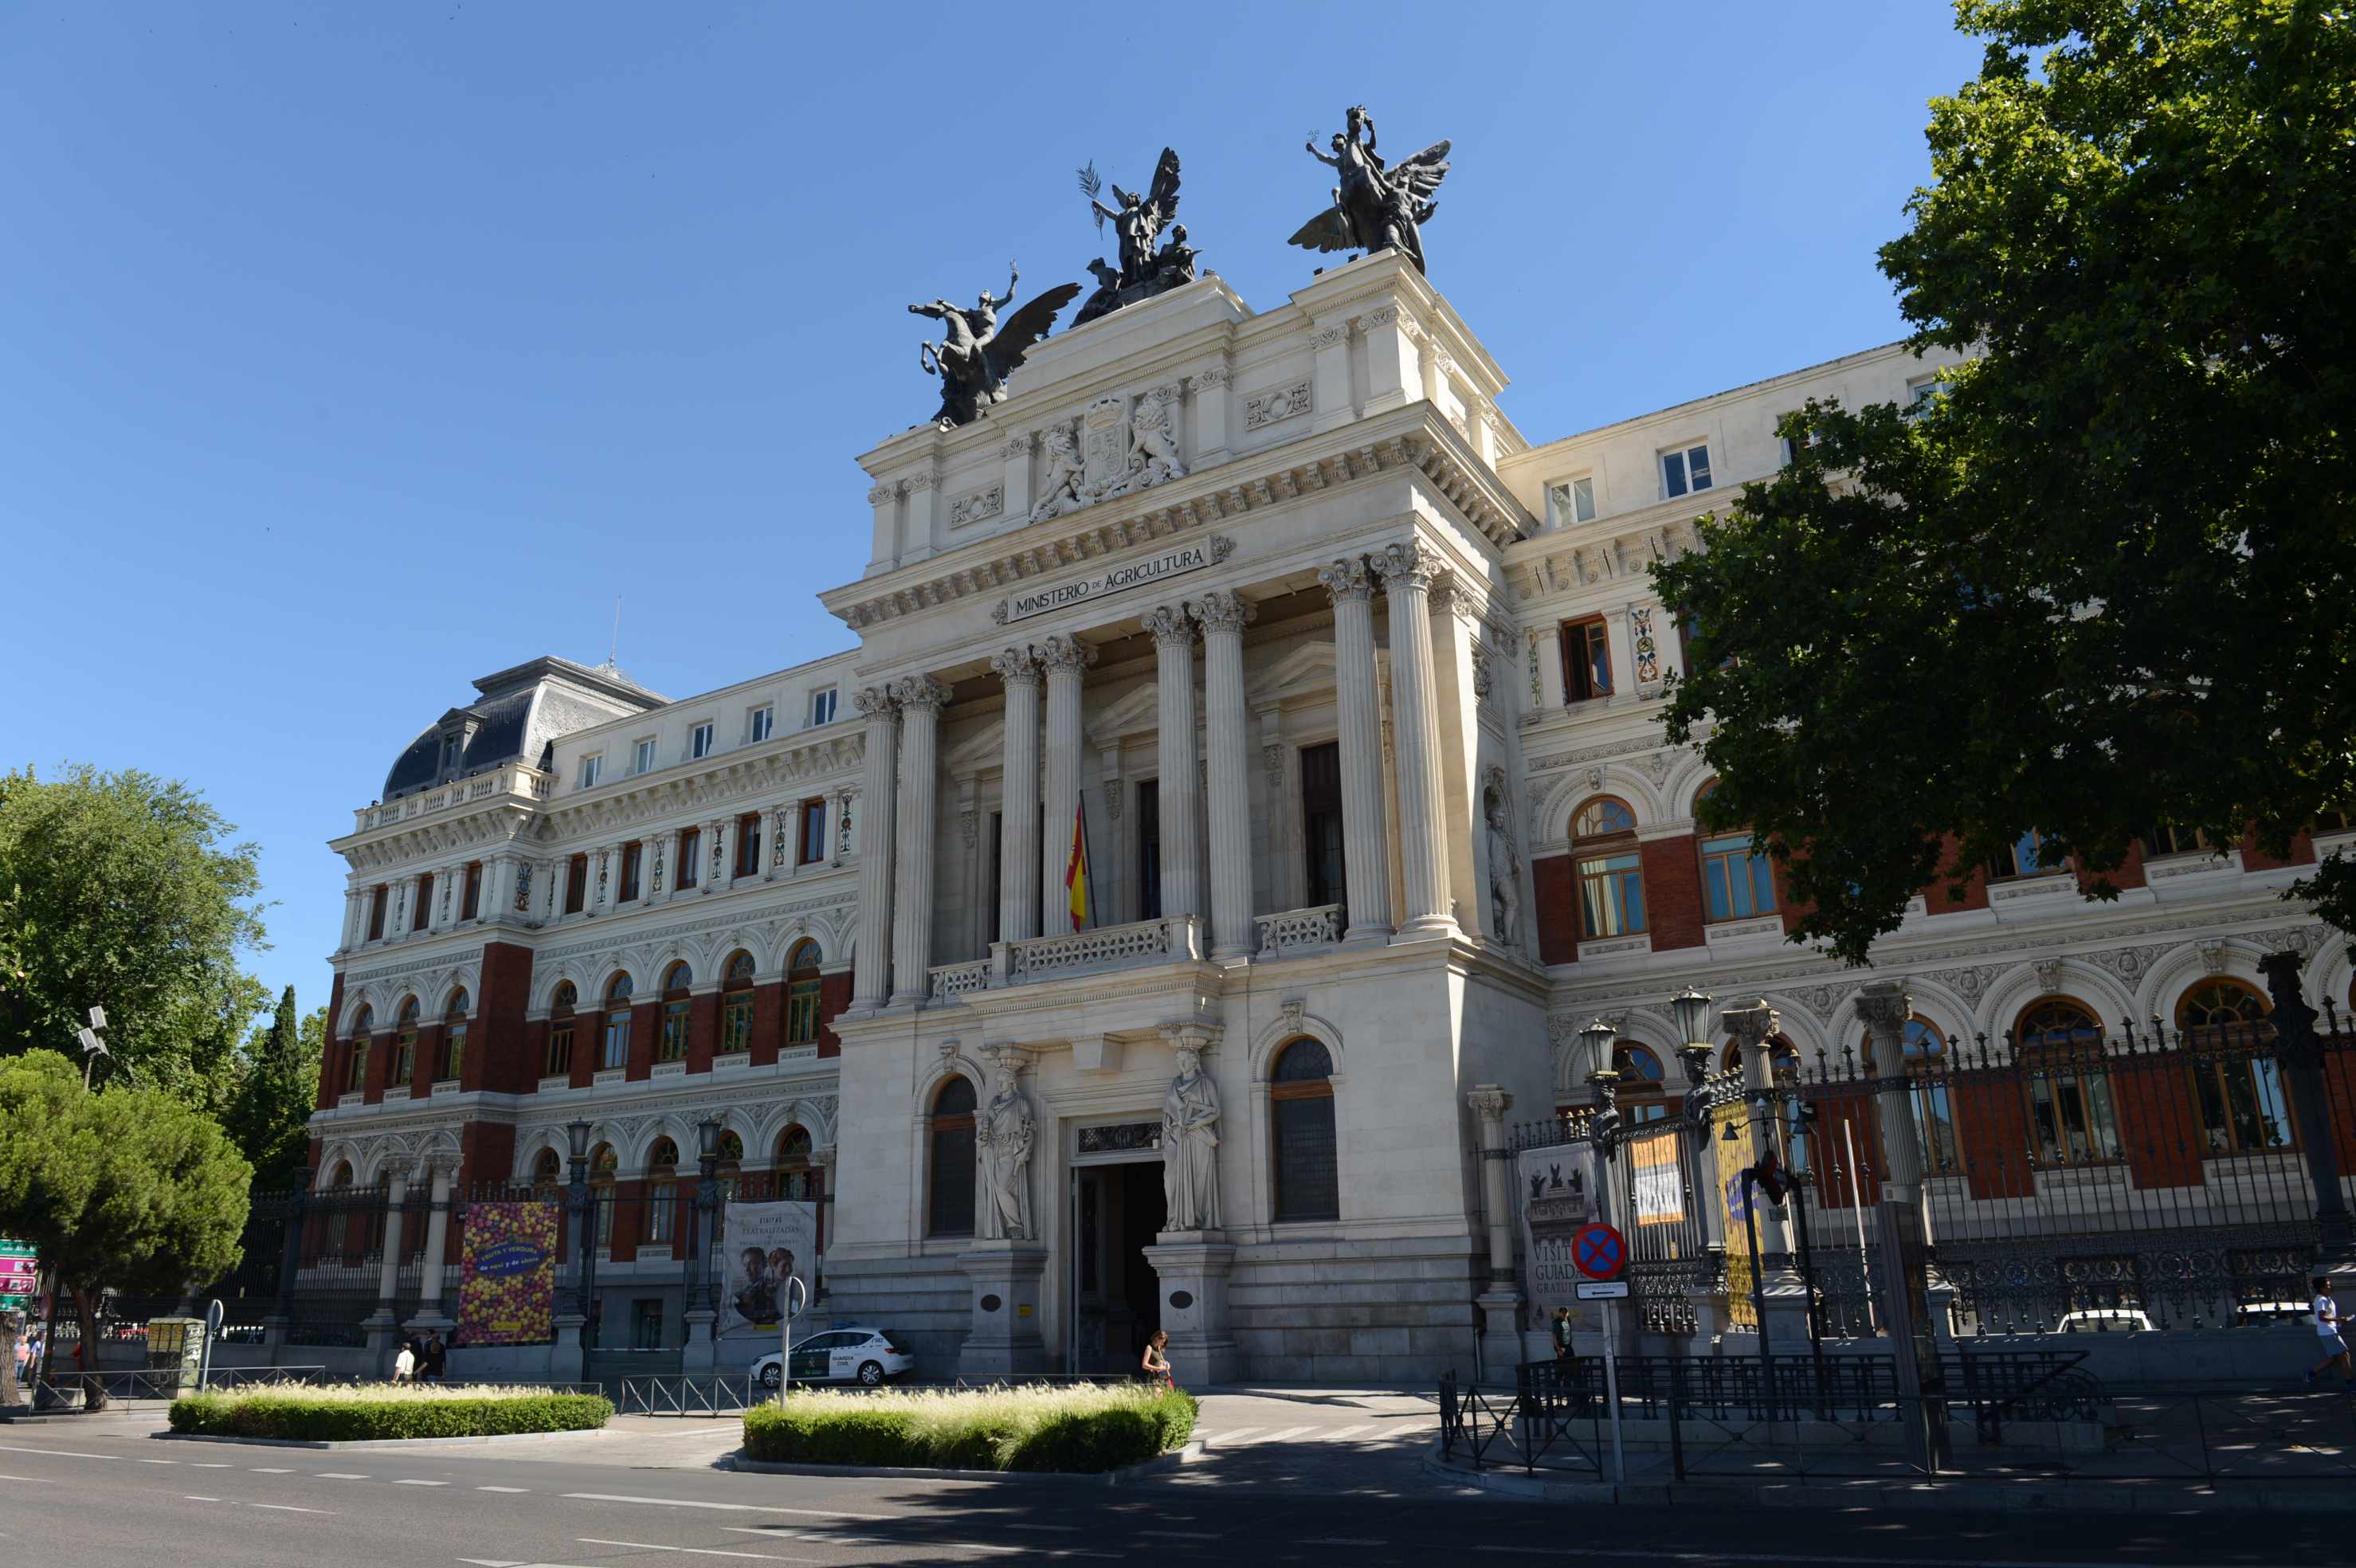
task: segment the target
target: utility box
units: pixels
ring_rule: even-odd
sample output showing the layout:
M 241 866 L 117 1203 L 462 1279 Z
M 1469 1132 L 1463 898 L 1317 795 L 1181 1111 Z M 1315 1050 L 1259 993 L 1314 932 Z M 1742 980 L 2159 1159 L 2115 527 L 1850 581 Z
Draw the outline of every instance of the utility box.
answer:
M 205 1345 L 206 1324 L 203 1319 L 189 1317 L 157 1317 L 147 1320 L 147 1369 L 151 1372 L 177 1372 L 174 1393 L 193 1392 L 198 1387 Z

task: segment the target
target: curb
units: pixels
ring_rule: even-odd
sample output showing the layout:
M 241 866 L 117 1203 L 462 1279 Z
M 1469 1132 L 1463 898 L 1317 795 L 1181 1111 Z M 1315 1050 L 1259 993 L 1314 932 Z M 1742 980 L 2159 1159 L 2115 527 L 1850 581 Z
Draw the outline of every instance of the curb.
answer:
M 2082 1478 L 2072 1482 L 1999 1482 L 1960 1480 L 1936 1484 L 1865 1480 L 1766 1481 L 1723 1479 L 1625 1483 L 1550 1480 L 1491 1469 L 1474 1471 L 1442 1458 L 1436 1443 L 1421 1460 L 1426 1475 L 1504 1498 L 1576 1505 L 1665 1506 L 1736 1503 L 1769 1509 L 1825 1509 L 1861 1507 L 1948 1513 L 2119 1513 L 2153 1511 L 2356 1513 L 2356 1498 L 2344 1487 L 2254 1484 L 2247 1486 Z
M 745 1458 L 740 1450 L 721 1458 L 717 1467 L 740 1473 L 811 1477 L 943 1479 L 1018 1483 L 1034 1481 L 1071 1484 L 1115 1486 L 1144 1479 L 1179 1467 L 1201 1456 L 1205 1444 L 1197 1438 L 1181 1448 L 1130 1466 L 1102 1473 L 997 1471 L 946 1468 L 842 1466 L 760 1461 Z
M 604 1436 L 603 1429 L 586 1428 L 563 1431 L 402 1439 L 331 1441 L 290 1439 L 161 1432 L 149 1434 L 152 1440 L 330 1451 L 412 1450 L 514 1443 L 534 1443 L 587 1435 Z

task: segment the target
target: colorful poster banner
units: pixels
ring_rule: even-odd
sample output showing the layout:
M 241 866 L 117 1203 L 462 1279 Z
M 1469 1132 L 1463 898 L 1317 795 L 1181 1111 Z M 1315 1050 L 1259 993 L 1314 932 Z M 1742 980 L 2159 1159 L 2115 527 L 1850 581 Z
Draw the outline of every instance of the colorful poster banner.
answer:
M 557 1208 L 552 1203 L 476 1203 L 467 1208 L 465 1220 L 456 1342 L 470 1346 L 539 1344 L 552 1341 L 555 1257 L 558 1247 Z
M 1591 1219 L 1587 1179 L 1588 1156 L 1584 1147 L 1557 1147 L 1522 1151 L 1516 1163 L 1532 1315 L 1550 1321 L 1557 1307 L 1570 1306 L 1574 1320 L 1585 1326 L 1590 1309 L 1577 1300 L 1576 1284 L 1582 1278 L 1571 1258 L 1571 1239 Z
M 778 1334 L 788 1278 L 798 1278 L 812 1299 L 818 1294 L 823 1273 L 818 1241 L 818 1205 L 810 1201 L 729 1202 L 720 1248 L 725 1273 L 718 1330 L 723 1338 L 753 1338 Z
M 1717 1106 L 1710 1113 L 1711 1146 L 1716 1152 L 1717 1191 L 1726 1208 L 1725 1246 L 1729 1324 L 1751 1328 L 1757 1326 L 1754 1275 L 1750 1257 L 1746 1221 L 1748 1208 L 1740 1175 L 1751 1160 L 1746 1106 L 1738 1101 Z
M 27 1310 L 37 1291 L 38 1264 L 35 1250 L 28 1244 L 0 1239 L 0 1312 Z
M 1679 1131 L 1666 1130 L 1631 1137 L 1625 1147 L 1631 1168 L 1635 1224 L 1641 1226 L 1680 1223 L 1686 1219 Z

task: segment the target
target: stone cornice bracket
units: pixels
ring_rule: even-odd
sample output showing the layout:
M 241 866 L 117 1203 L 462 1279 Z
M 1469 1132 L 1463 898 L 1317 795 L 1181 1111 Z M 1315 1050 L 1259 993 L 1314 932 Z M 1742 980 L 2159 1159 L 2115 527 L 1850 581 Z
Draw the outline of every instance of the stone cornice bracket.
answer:
M 1158 1026 L 1157 1031 L 1165 1044 L 1174 1050 L 1203 1055 L 1215 1050 L 1224 1036 L 1224 1026 L 1201 1021 L 1189 1021 Z
M 1313 334 L 1310 340 L 1312 350 L 1321 350 L 1339 345 L 1346 341 L 1350 329 L 1348 324 L 1344 322 L 1323 328 Z
M 928 675 L 918 674 L 901 678 L 890 683 L 893 699 L 904 713 L 912 709 L 925 709 L 936 714 L 949 701 L 949 689 Z
M 1210 366 L 1194 372 L 1185 379 L 1188 388 L 1199 396 L 1205 392 L 1224 389 L 1232 383 L 1234 372 L 1225 366 Z
M 1372 597 L 1374 579 L 1365 556 L 1355 556 L 1337 560 L 1329 566 L 1318 569 L 1317 577 L 1335 603 L 1350 600 L 1366 601 Z
M 1400 319 L 1400 313 L 1398 307 L 1394 305 L 1380 307 L 1356 318 L 1354 324 L 1362 334 L 1369 334 L 1377 329 L 1394 325 Z
M 1442 570 L 1440 556 L 1419 540 L 1387 545 L 1381 552 L 1369 557 L 1369 564 L 1381 578 L 1387 591 L 1396 585 L 1429 589 L 1435 576 Z
M 853 707 L 863 716 L 872 719 L 893 717 L 896 711 L 896 701 L 890 682 L 858 689 L 853 694 Z
M 1256 607 L 1232 590 L 1214 590 L 1189 603 L 1185 607 L 1206 633 L 1214 630 L 1239 632 L 1256 618 Z
M 1031 1048 L 1018 1044 L 1002 1042 L 984 1045 L 980 1054 L 1011 1079 L 1017 1077 L 1033 1063 L 1036 1054 Z
M 1190 647 L 1194 638 L 1194 627 L 1183 604 L 1160 606 L 1146 612 L 1141 618 L 1143 628 L 1160 647 Z
M 1085 670 L 1095 664 L 1098 659 L 1098 650 L 1094 646 L 1076 638 L 1055 633 L 1032 648 L 1031 651 L 1039 668 L 1050 674 L 1060 671 Z
M 1027 432 L 1008 438 L 1001 448 L 1001 457 L 1010 460 L 1029 456 L 1035 448 L 1039 438 L 1036 433 Z
M 1751 1005 L 1727 1009 L 1722 1013 L 1722 1020 L 1726 1029 L 1746 1051 L 1763 1049 L 1767 1039 L 1777 1031 L 1780 1022 L 1780 1013 L 1762 1000 Z
M 897 487 L 890 483 L 880 483 L 871 488 L 866 496 L 870 506 L 881 506 L 895 499 L 898 493 Z
M 911 493 L 933 489 L 937 482 L 937 477 L 929 471 L 921 471 L 908 477 L 904 482 Z
M 1021 682 L 1036 682 L 1041 675 L 1040 661 L 1034 650 L 1027 647 L 1007 649 L 990 659 L 991 667 L 1002 682 L 1010 685 Z

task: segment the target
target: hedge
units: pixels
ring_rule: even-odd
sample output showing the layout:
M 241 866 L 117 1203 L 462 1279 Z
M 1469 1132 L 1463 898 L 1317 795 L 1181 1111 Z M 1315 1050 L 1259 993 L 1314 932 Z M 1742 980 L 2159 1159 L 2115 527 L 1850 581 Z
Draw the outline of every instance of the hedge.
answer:
M 303 1441 L 350 1441 L 489 1435 L 600 1429 L 615 1413 L 611 1402 L 601 1396 L 525 1388 L 443 1389 L 427 1386 L 366 1385 L 316 1387 L 279 1385 L 199 1393 L 177 1399 L 169 1409 L 169 1427 L 176 1434 L 273 1438 Z
M 873 1393 L 798 1391 L 783 1403 L 766 1402 L 744 1412 L 744 1455 L 756 1461 L 873 1466 L 1016 1471 L 1102 1472 L 1137 1464 L 1183 1445 L 1193 1434 L 1197 1405 L 1191 1395 L 1138 1385 L 1079 1386 Z

